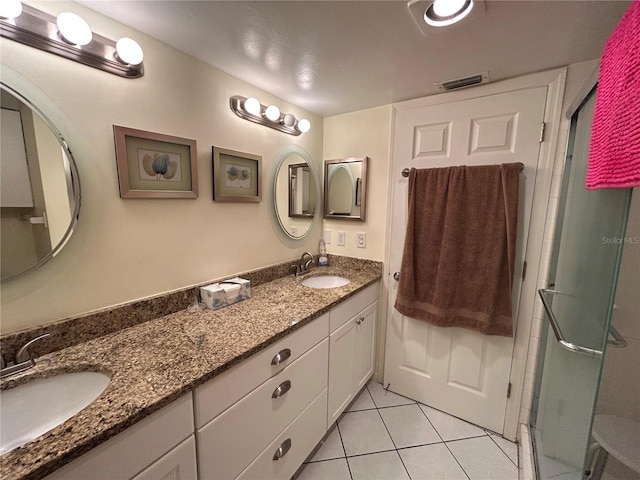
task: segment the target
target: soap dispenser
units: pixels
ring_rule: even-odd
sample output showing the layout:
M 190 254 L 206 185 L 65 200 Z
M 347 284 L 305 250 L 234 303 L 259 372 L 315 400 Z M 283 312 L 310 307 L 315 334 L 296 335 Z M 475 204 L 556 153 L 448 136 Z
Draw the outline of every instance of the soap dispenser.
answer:
M 323 239 L 320 239 L 319 244 L 319 255 L 318 262 L 319 266 L 328 266 L 328 258 L 326 252 L 326 247 L 325 243 Z

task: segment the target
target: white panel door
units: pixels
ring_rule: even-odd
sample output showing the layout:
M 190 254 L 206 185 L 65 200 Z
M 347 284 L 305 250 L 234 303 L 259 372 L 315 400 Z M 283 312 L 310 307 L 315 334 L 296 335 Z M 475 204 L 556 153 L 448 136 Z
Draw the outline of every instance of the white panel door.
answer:
M 392 220 L 390 263 L 391 273 L 400 271 L 407 219 L 407 179 L 400 175 L 404 168 L 427 168 L 460 165 L 477 165 L 522 162 L 526 168 L 521 175 L 517 243 L 513 292 L 513 319 L 517 318 L 523 263 L 529 226 L 547 87 L 538 87 L 396 112 L 394 130 Z M 384 383 L 392 391 L 403 395 L 502 434 L 513 348 L 513 338 L 482 335 L 472 331 L 459 328 L 439 328 L 402 315 L 393 308 L 396 299 L 397 281 L 389 285 L 389 308 Z

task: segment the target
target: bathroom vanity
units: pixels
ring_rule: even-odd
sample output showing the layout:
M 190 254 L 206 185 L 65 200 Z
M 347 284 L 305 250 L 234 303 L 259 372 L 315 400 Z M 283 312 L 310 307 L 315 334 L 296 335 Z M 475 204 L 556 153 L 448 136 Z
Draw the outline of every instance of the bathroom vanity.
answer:
M 378 262 L 356 261 L 350 267 L 313 268 L 305 277 L 326 273 L 348 277 L 351 283 L 337 288 L 319 289 L 302 286 L 302 278 L 291 275 L 252 288 L 252 298 L 217 311 L 207 310 L 192 314 L 182 311 L 40 357 L 32 371 L 22 374 L 12 382 L 62 371 L 97 370 L 110 374 L 112 380 L 103 394 L 81 412 L 44 435 L 0 457 L 2 470 L 8 479 L 29 478 L 65 479 L 80 478 L 177 479 L 290 478 L 373 374 L 375 333 L 381 266 Z

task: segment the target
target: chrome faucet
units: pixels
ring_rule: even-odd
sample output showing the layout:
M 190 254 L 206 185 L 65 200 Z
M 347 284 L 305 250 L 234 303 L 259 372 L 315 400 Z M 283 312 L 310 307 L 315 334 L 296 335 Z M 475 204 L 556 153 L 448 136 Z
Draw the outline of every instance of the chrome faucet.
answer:
M 301 257 L 299 264 L 291 266 L 295 269 L 295 276 L 300 275 L 307 272 L 315 262 L 313 256 L 310 252 L 304 252 Z
M 49 336 L 51 334 L 46 333 L 31 340 L 21 347 L 16 354 L 14 361 L 5 363 L 4 357 L 0 357 L 1 361 L 0 378 L 1 378 L 21 372 L 34 366 L 35 364 L 31 347 L 38 341 Z

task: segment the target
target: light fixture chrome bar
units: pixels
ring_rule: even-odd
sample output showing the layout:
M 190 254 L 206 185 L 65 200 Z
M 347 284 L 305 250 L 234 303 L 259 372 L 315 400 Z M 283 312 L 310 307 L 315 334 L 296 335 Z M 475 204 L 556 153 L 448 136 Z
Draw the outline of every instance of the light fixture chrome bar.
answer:
M 7 38 L 80 63 L 126 78 L 137 78 L 144 74 L 143 64 L 133 65 L 124 63 L 119 60 L 116 53 L 116 42 L 94 33 L 91 42 L 83 46 L 69 44 L 60 37 L 57 26 L 55 17 L 23 3 L 23 11 L 18 17 L 9 19 L 0 19 L 0 36 Z
M 230 108 L 235 114 L 241 118 L 272 128 L 281 132 L 296 136 L 299 136 L 302 132 L 298 130 L 295 126 L 288 126 L 282 123 L 284 118 L 287 114 L 280 114 L 280 118 L 276 121 L 272 121 L 260 115 L 254 115 L 244 110 L 243 105 L 247 98 L 242 96 L 232 96 L 230 99 Z M 266 107 L 261 104 L 260 107 L 261 112 L 264 112 Z

